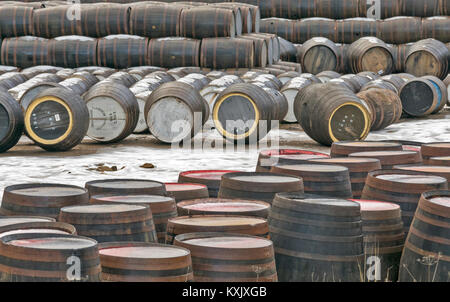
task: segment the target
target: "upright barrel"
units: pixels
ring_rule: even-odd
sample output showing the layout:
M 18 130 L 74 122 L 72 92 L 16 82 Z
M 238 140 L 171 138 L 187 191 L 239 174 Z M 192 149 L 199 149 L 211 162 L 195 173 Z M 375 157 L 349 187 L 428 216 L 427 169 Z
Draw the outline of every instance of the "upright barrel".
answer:
M 266 202 L 255 200 L 236 199 L 214 198 L 205 198 L 201 199 L 186 200 L 178 203 L 177 210 L 180 216 L 203 215 L 231 215 L 254 216 L 265 218 L 267 218 L 270 208 L 270 204 Z
M 187 183 L 165 183 L 166 190 L 168 195 L 174 198 L 177 203 L 184 200 L 187 200 L 203 198 L 209 198 L 208 188 L 205 184 Z
M 450 187 L 450 167 L 446 166 L 442 166 L 429 164 L 429 165 L 414 164 L 410 164 L 408 165 L 397 165 L 392 168 L 396 169 L 410 171 L 415 171 L 422 172 L 446 178 Z
M 209 196 L 215 198 L 218 196 L 219 188 L 222 175 L 227 173 L 238 172 L 234 170 L 193 170 L 189 171 L 184 171 L 179 173 L 178 183 L 197 183 L 206 185 L 208 189 Z
M 404 150 L 402 151 L 374 151 L 358 152 L 349 154 L 349 157 L 355 157 L 374 158 L 379 159 L 383 169 L 392 169 L 394 165 L 411 164 L 418 164 L 422 163 L 422 158 L 420 152 L 416 151 Z
M 88 191 L 90 196 L 101 195 L 162 195 L 162 196 L 166 195 L 165 187 L 163 183 L 151 180 L 141 179 L 105 179 L 103 180 L 98 180 L 90 181 L 86 182 L 85 186 Z
M 349 154 L 357 152 L 374 151 L 402 151 L 402 144 L 394 142 L 369 141 L 356 142 L 354 141 L 343 141 L 341 142 L 335 142 L 332 144 L 330 154 L 332 158 L 339 157 L 347 157 Z

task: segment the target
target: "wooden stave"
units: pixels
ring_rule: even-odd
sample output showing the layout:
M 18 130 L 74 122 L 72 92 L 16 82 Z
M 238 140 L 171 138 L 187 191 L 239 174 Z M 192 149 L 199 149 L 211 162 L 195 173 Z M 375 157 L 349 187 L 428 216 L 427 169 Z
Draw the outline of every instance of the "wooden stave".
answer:
M 169 68 L 181 66 L 200 66 L 200 48 L 201 42 L 200 40 L 181 38 L 174 39 L 151 39 L 148 46 L 149 52 L 148 56 L 149 58 L 149 64 Z M 178 52 L 180 48 L 189 50 L 179 56 Z M 168 44 L 169 50 L 163 47 Z M 163 58 L 158 60 L 158 57 Z

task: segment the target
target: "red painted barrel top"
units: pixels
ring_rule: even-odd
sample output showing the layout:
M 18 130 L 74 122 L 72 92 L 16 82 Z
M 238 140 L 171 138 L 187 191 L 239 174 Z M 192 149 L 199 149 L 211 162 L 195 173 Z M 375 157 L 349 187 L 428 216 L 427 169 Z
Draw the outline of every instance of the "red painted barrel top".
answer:
M 44 249 L 65 250 L 86 248 L 95 246 L 97 244 L 96 241 L 85 238 L 65 237 L 43 237 L 45 238 L 30 239 L 26 239 L 14 240 L 7 242 L 7 244 L 15 246 L 27 248 Z
M 370 200 L 369 200 L 349 199 L 352 201 L 359 203 L 361 211 L 379 211 L 396 210 L 400 209 L 400 206 L 396 204 L 387 202 L 371 200 Z
M 261 238 L 248 237 L 230 236 L 223 236 L 218 237 L 198 238 L 184 240 L 183 243 L 196 246 L 218 248 L 235 249 L 240 249 L 261 248 L 268 247 L 272 245 L 271 241 Z
M 99 195 L 91 197 L 99 201 L 111 202 L 124 203 L 128 203 L 137 204 L 141 203 L 144 204 L 153 203 L 168 202 L 173 201 L 173 198 L 164 196 L 156 195 L 127 195 L 107 196 L 106 196 Z
M 166 190 L 167 192 L 186 191 L 191 191 L 198 190 L 207 189 L 207 186 L 202 184 L 186 183 L 165 183 Z
M 227 173 L 239 172 L 241 171 L 229 170 L 197 170 L 193 171 L 185 171 L 180 173 L 180 175 L 185 176 L 187 176 L 193 178 L 204 179 L 217 180 L 221 180 L 222 175 L 226 174 Z
M 168 246 L 120 246 L 116 247 L 101 249 L 99 250 L 99 254 L 101 255 L 117 257 L 130 258 L 153 259 L 163 259 L 181 257 L 189 255 L 189 251 L 184 249 Z
M 432 184 L 439 183 L 447 180 L 443 178 L 438 176 L 428 175 L 416 175 L 396 174 L 384 174 L 376 176 L 377 179 L 387 180 L 388 181 L 400 183 L 415 184 Z
M 196 210 L 216 212 L 218 211 L 225 212 L 237 212 L 252 211 L 264 209 L 268 208 L 268 206 L 262 204 L 247 202 L 207 202 L 203 203 L 200 203 L 182 206 L 186 209 Z

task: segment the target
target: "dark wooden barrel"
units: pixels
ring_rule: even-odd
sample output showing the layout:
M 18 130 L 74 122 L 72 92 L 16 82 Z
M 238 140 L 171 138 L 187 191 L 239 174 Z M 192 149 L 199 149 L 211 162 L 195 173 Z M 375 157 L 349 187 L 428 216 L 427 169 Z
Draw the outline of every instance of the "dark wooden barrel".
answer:
M 407 43 L 411 42 L 415 42 L 421 39 L 422 31 L 422 19 L 418 17 L 399 16 L 401 17 L 394 17 L 383 20 L 381 22 L 377 22 L 377 37 L 386 43 L 399 44 Z
M 347 157 L 349 154 L 357 152 L 376 151 L 402 151 L 402 144 L 394 142 L 370 141 L 364 141 L 360 142 L 350 141 L 344 141 L 342 142 L 335 142 L 332 144 L 330 154 L 332 158 L 339 157 Z
M 400 1 L 401 5 L 401 12 L 406 16 L 416 16 L 420 17 L 435 16 L 440 14 L 440 0 L 404 0 Z
M 249 33 L 251 34 L 247 34 L 240 36 L 243 38 L 245 37 L 258 40 L 262 39 L 266 42 L 267 50 L 267 65 L 269 66 L 273 63 L 274 63 L 276 55 L 276 47 L 274 37 L 269 34 L 259 33 Z
M 258 37 L 257 37 L 250 35 L 242 35 L 238 37 L 241 39 L 254 41 L 253 42 L 254 44 L 253 49 L 254 47 L 254 65 L 257 67 L 265 67 L 268 63 L 268 55 L 269 55 L 267 43 L 265 39 Z
M 421 151 L 424 164 L 429 164 L 429 161 L 431 157 L 435 157 L 450 156 L 450 142 L 437 142 L 435 143 L 423 144 L 421 147 Z
M 335 19 L 321 18 L 316 17 L 312 18 L 302 19 L 294 21 L 293 34 L 293 39 L 285 38 L 294 43 L 303 43 L 310 39 L 314 37 L 323 37 L 331 40 L 332 41 L 337 42 L 337 23 Z
M 411 164 L 415 164 L 422 163 L 422 158 L 420 152 L 407 150 L 403 150 L 401 151 L 368 151 L 352 153 L 347 156 L 352 157 L 356 157 L 375 158 L 380 160 L 383 169 L 392 169 L 394 165 Z
M 354 198 L 360 198 L 363 190 L 368 173 L 372 171 L 381 169 L 381 164 L 378 159 L 366 158 L 351 158 L 344 157 L 340 158 L 336 158 L 314 159 L 308 161 L 313 164 L 337 165 L 347 167 L 349 171 L 352 193 Z
M 97 65 L 97 39 L 87 37 L 75 36 L 62 36 L 50 40 L 48 48 L 49 63 L 53 65 L 68 68 L 75 68 L 85 66 Z
M 248 32 L 250 32 L 259 33 L 260 29 L 260 25 L 261 17 L 260 9 L 257 3 L 253 3 L 253 6 L 251 1 L 248 3 L 243 2 L 245 1 L 240 1 L 238 5 L 241 9 L 241 11 L 244 11 L 244 15 L 247 8 L 250 10 L 252 24 L 251 31 Z
M 404 72 L 405 68 L 405 62 L 407 53 L 409 49 L 413 43 L 409 43 L 405 44 L 391 45 L 391 50 L 394 58 L 394 62 L 395 68 L 393 69 L 397 72 Z
M 32 15 L 33 31 L 34 35 L 40 37 L 51 38 L 68 35 L 80 35 L 91 36 L 87 34 L 84 34 L 82 29 L 83 19 L 79 20 L 76 19 L 77 16 L 73 7 L 68 5 L 61 6 L 56 6 L 34 10 Z M 81 19 L 83 17 L 80 13 Z
M 450 221 L 450 191 L 446 190 L 432 191 L 423 193 L 419 201 L 417 209 L 412 222 L 401 259 L 401 263 L 399 277 L 399 282 L 448 282 L 448 273 L 450 268 L 449 247 L 449 234 L 448 229 Z
M 133 7 L 130 14 L 130 33 L 134 35 L 152 38 L 167 37 L 175 37 L 180 35 L 179 22 L 180 15 L 183 7 L 178 5 L 155 5 L 144 2 L 141 5 Z
M 450 25 L 450 19 L 448 15 L 446 16 L 436 16 L 422 19 L 422 38 L 432 38 L 440 41 L 444 43 L 450 42 L 450 38 L 448 35 L 448 29 Z
M 304 192 L 304 186 L 302 178 L 295 176 L 269 172 L 237 172 L 233 173 L 228 173 L 222 176 L 218 198 L 233 198 L 252 199 L 259 200 L 271 203 L 276 193 L 283 192 Z
M 375 2 L 363 1 L 359 1 L 359 12 L 362 16 L 366 16 L 370 18 L 379 18 L 384 19 L 396 16 L 405 15 L 402 10 L 402 1 L 379 1 L 379 7 Z M 377 10 L 379 12 L 379 16 L 376 15 Z
M 209 117 L 209 107 L 197 90 L 190 85 L 179 81 L 164 83 L 151 94 L 146 103 L 144 109 L 145 118 L 150 131 L 159 141 L 166 143 L 176 143 L 189 140 L 195 136 L 200 130 Z
M 444 166 L 435 165 L 431 164 L 427 165 L 410 164 L 408 165 L 397 165 L 392 168 L 395 169 L 410 171 L 415 171 L 422 172 L 439 176 L 446 178 L 449 183 L 449 187 L 450 185 L 450 167 Z
M 89 113 L 86 105 L 81 98 L 69 89 L 61 87 L 47 89 L 39 93 L 31 102 L 27 108 L 24 116 L 26 133 L 34 142 L 42 148 L 48 151 L 64 151 L 69 150 L 80 143 L 86 134 L 89 126 Z
M 194 274 L 194 281 L 199 282 L 274 282 L 278 281 L 274 258 L 273 243 L 269 240 L 259 237 L 230 233 L 204 232 L 178 235 L 175 239 L 174 245 L 186 248 L 191 251 Z
M 395 74 L 389 74 L 391 75 L 386 75 L 379 78 L 379 80 L 390 83 L 391 84 L 396 88 L 397 92 L 399 92 L 401 88 L 407 81 L 404 77 L 399 76 Z
M 117 142 L 124 139 L 131 134 L 136 127 L 139 117 L 139 106 L 135 96 L 128 88 L 115 81 L 107 80 L 102 81 L 90 88 L 88 92 L 84 95 L 84 100 L 88 109 L 89 115 L 89 128 L 86 135 L 99 142 L 108 143 Z
M 5 188 L 0 210 L 1 215 L 18 215 L 43 216 L 55 218 L 57 217 L 62 207 L 80 204 L 84 204 L 88 202 L 88 193 L 86 189 L 80 187 L 60 184 L 32 183 L 28 184 L 20 184 L 9 186 Z
M 268 219 L 271 239 L 274 243 L 276 264 L 279 280 L 283 282 L 340 281 L 362 281 L 361 272 L 363 266 L 364 256 L 361 215 L 359 203 L 338 199 L 324 198 L 312 199 L 311 195 L 292 193 L 279 193 L 275 197 Z
M 25 82 L 15 87 L 8 90 L 8 93 L 12 95 L 17 101 L 21 102 L 22 98 L 27 98 L 26 94 L 30 94 L 34 97 L 38 94 L 32 93 L 34 85 L 42 83 L 47 82 L 57 83 L 62 80 L 60 77 L 53 73 L 41 73 L 31 78 Z M 32 98 L 30 98 L 26 101 L 27 105 L 31 102 Z
M 76 94 L 82 96 L 86 92 L 94 85 L 98 82 L 98 79 L 94 76 L 89 73 L 85 72 L 80 73 L 77 72 L 63 81 L 59 82 L 58 84 L 71 90 Z
M 222 175 L 227 173 L 240 172 L 233 170 L 194 170 L 190 171 L 184 171 L 179 173 L 178 183 L 197 183 L 206 185 L 208 189 L 209 197 L 216 198 L 218 195 Z
M 299 76 L 292 79 L 284 85 L 280 91 L 285 96 L 288 103 L 288 112 L 284 118 L 284 122 L 291 122 L 289 123 L 298 122 L 294 112 L 294 105 L 295 99 L 300 90 L 314 83 L 310 79 L 303 77 Z
M 357 140 L 364 140 L 367 136 L 370 130 L 371 122 L 370 113 L 368 108 L 364 101 L 362 101 L 347 88 L 342 88 L 332 83 L 309 85 L 298 93 L 295 99 L 294 106 L 294 112 L 297 119 L 307 135 L 321 144 L 330 146 L 334 142 L 338 141 Z M 322 112 L 322 119 L 314 118 L 313 112 Z
M 118 69 L 122 69 L 134 66 L 139 66 L 148 65 L 148 50 L 149 38 L 129 35 L 111 35 L 106 37 L 98 39 L 97 53 L 98 55 L 98 65 Z
M 102 281 L 119 282 L 186 282 L 193 281 L 193 276 L 191 254 L 189 250 L 184 248 L 162 244 L 137 242 L 108 242 L 99 245 L 99 252 L 102 271 Z
M 315 75 L 323 83 L 325 83 L 333 79 L 341 77 L 341 74 L 337 72 L 330 70 L 326 71 L 323 71 Z
M 287 62 L 297 62 L 297 49 L 294 44 L 280 37 L 278 37 L 278 38 L 280 45 L 280 59 Z
M 200 66 L 203 67 L 216 69 L 231 68 L 251 68 L 255 66 L 260 66 L 264 63 L 260 59 L 257 63 L 255 59 L 254 41 L 238 38 L 206 38 L 202 40 L 200 56 Z
M 24 128 L 24 116 L 22 110 L 20 106 L 12 96 L 6 92 L 0 91 L 0 153 L 5 152 L 16 145 L 22 135 Z
M 386 89 L 381 89 L 373 88 L 366 91 L 363 91 L 357 94 L 357 96 L 365 101 L 369 107 L 371 112 L 372 119 L 371 130 L 380 130 L 385 128 L 392 124 L 396 123 L 400 120 L 402 113 L 402 104 L 401 100 L 398 95 L 391 91 Z
M 64 282 L 72 281 L 97 282 L 101 281 L 101 270 L 97 242 L 90 238 L 66 234 L 56 234 L 40 233 L 28 234 L 14 234 L 0 238 L 0 246 L 2 261 L 2 265 L 0 269 L 0 281 L 15 282 Z M 79 270 L 73 270 L 77 265 Z
M 18 6 L 0 6 L 0 37 L 6 37 L 29 36 L 33 34 L 33 25 L 32 20 L 34 11 L 32 7 Z
M 378 171 L 369 172 L 361 199 L 386 201 L 398 204 L 401 208 L 402 212 L 402 218 L 405 232 L 407 233 L 411 224 L 421 194 L 426 191 L 448 189 L 447 179 L 441 177 L 428 174 L 422 172 L 394 170 L 378 170 Z
M 48 39 L 26 36 L 25 37 L 9 38 L 3 40 L 1 46 L 1 60 L 2 64 L 24 68 L 39 65 L 43 65 L 48 64 Z
M 347 18 L 349 19 L 337 20 L 336 21 L 337 38 L 335 42 L 350 44 L 362 37 L 369 36 L 376 36 L 377 30 L 377 21 L 373 19 L 367 18 Z
M 358 9 L 359 1 L 357 0 L 345 0 L 341 1 L 327 0 L 316 1 L 316 15 L 318 16 L 337 19 L 342 19 L 361 16 L 361 14 Z
M 303 179 L 305 193 L 341 198 L 350 198 L 353 196 L 350 178 L 349 169 L 344 166 L 319 164 L 285 164 L 281 163 L 272 167 L 271 172 L 276 173 L 296 176 Z
M 444 166 L 450 166 L 450 156 L 443 156 L 439 157 L 432 157 L 427 160 L 427 164 L 431 165 Z
M 448 100 L 448 92 L 447 87 L 443 81 L 436 77 L 431 75 L 426 75 L 428 76 L 423 76 L 422 79 L 425 79 L 429 81 L 437 88 L 438 100 L 438 104 L 436 108 L 432 113 L 433 114 L 440 113 L 438 112 L 442 111 L 446 104 Z
M 229 140 L 237 142 L 256 142 L 265 137 L 271 128 L 271 121 L 279 117 L 274 115 L 273 111 L 275 106 L 271 97 L 261 87 L 247 83 L 238 83 L 228 87 L 219 94 L 213 108 L 212 117 L 216 128 L 223 137 Z
M 117 83 L 123 85 L 128 88 L 132 86 L 133 84 L 137 82 L 137 80 L 131 75 L 124 71 L 117 71 L 108 76 L 106 79 L 102 80 L 102 84 L 99 84 L 99 86 L 103 84 L 104 83 L 108 83 L 112 82 Z
M 397 94 L 398 94 L 398 89 L 391 83 L 387 81 L 381 79 L 378 79 L 370 81 L 361 88 L 360 92 L 365 91 L 372 89 L 380 89 L 389 90 Z
M 260 28 L 261 32 L 266 33 L 271 33 L 281 37 L 287 40 L 292 42 L 296 42 L 294 34 L 294 27 L 295 21 L 288 19 L 283 19 L 274 17 L 270 18 L 262 19 L 260 23 Z
M 249 5 L 242 5 L 242 3 L 220 2 L 222 3 L 216 3 L 212 6 L 223 8 L 231 8 L 235 12 L 236 32 L 237 34 L 241 29 L 241 33 L 251 33 L 253 28 L 254 21 L 253 13 L 256 11 Z M 241 21 L 239 24 L 239 14 Z
M 270 204 L 266 202 L 255 200 L 236 199 L 214 198 L 205 198 L 201 199 L 187 200 L 177 203 L 177 208 L 179 216 L 206 215 L 231 215 L 254 216 L 265 218 L 267 218 L 270 208 Z
M 348 58 L 350 70 L 354 73 L 358 73 L 364 71 L 371 71 L 381 75 L 390 74 L 394 69 L 394 65 L 393 56 L 390 48 L 381 40 L 375 37 L 363 37 L 351 44 L 348 50 Z
M 331 70 L 333 71 L 337 71 L 339 67 L 339 59 L 340 53 L 338 47 L 330 40 L 326 38 L 322 37 L 314 37 L 304 43 L 302 49 L 301 57 L 302 67 L 302 71 L 308 73 L 317 74 L 323 71 Z
M 158 242 L 151 210 L 149 206 L 145 205 L 121 204 L 90 204 L 92 205 L 70 206 L 62 208 L 57 221 L 65 222 L 74 225 L 79 235 L 92 238 L 99 242 L 129 241 L 148 242 Z
M 428 75 L 433 75 L 443 80 L 448 74 L 449 67 L 448 56 L 449 51 L 445 44 L 435 39 L 424 39 L 415 43 L 410 47 L 405 60 L 405 72 L 409 73 L 418 77 Z
M 151 180 L 139 179 L 104 179 L 102 180 L 98 180 L 90 181 L 86 182 L 85 187 L 89 192 L 89 196 L 102 195 L 158 195 L 165 196 L 166 192 L 165 187 L 163 183 Z
M 14 230 L 18 228 L 26 227 L 35 223 L 55 223 L 56 219 L 48 217 L 32 216 L 0 216 L 0 231 L 1 233 L 11 231 L 9 230 Z
M 81 31 L 83 36 L 96 37 L 101 37 L 118 34 L 129 34 L 129 25 L 131 8 L 127 5 L 115 4 L 111 3 L 105 6 L 103 3 L 95 3 L 97 4 L 83 5 L 81 7 Z
M 251 216 L 229 215 L 194 215 L 192 216 L 181 216 L 169 219 L 167 227 L 166 244 L 173 244 L 176 236 L 182 234 L 202 232 L 215 232 L 228 233 L 243 234 L 262 237 L 269 238 L 269 228 L 266 219 L 259 217 Z
M 97 195 L 91 196 L 90 201 L 92 203 L 130 204 L 141 205 L 148 205 L 151 210 L 158 240 L 159 243 L 165 243 L 166 230 L 168 219 L 177 216 L 177 210 L 175 200 L 171 197 L 155 195 L 128 195 L 117 195 L 113 196 L 105 195 Z
M 359 203 L 361 208 L 362 228 L 364 239 L 364 252 L 367 266 L 375 263 L 369 258 L 377 257 L 375 261 L 379 260 L 379 267 L 376 267 L 369 276 L 365 273 L 364 281 L 380 282 L 396 282 L 398 279 L 399 266 L 405 239 L 405 235 L 403 229 L 403 225 L 401 217 L 401 209 L 397 204 L 385 202 L 355 199 L 351 200 Z M 367 272 L 369 268 L 365 265 L 365 271 Z
M 434 82 L 425 78 L 415 78 L 405 83 L 399 91 L 399 95 L 402 102 L 403 111 L 407 114 L 411 116 L 419 117 L 428 115 L 434 112 L 440 111 L 446 102 L 439 86 Z
M 271 167 L 277 164 L 299 164 L 308 163 L 308 160 L 329 158 L 329 155 L 324 153 L 307 150 L 297 149 L 269 149 L 260 151 L 257 162 L 255 172 L 270 172 Z
M 187 183 L 165 183 L 166 190 L 168 195 L 175 199 L 177 203 L 184 200 L 187 200 L 203 198 L 209 198 L 208 188 L 205 184 Z
M 360 91 L 362 87 L 370 81 L 367 77 L 360 76 L 353 74 L 347 74 L 340 77 L 339 80 L 343 80 L 350 88 L 350 89 L 356 93 Z M 334 81 L 339 79 L 333 79 L 329 81 Z
M 7 72 L 1 75 L 0 76 L 0 89 L 7 91 L 8 90 L 26 81 L 27 79 L 24 75 L 16 71 L 10 71 L 12 72 Z
M 182 10 L 179 21 L 180 36 L 198 39 L 212 37 L 235 37 L 236 33 L 236 22 L 235 15 L 232 9 L 217 8 L 207 6 L 209 7 L 199 7 Z
M 49 221 L 35 221 L 31 222 L 26 222 L 18 223 L 7 225 L 0 227 L 0 238 L 11 235 L 20 234 L 34 234 L 38 233 L 57 234 L 65 234 L 76 235 L 76 231 L 75 227 L 69 224 L 61 222 Z
M 148 56 L 149 64 L 169 68 L 184 66 L 200 66 L 200 47 L 201 41 L 193 39 L 178 37 L 171 37 L 167 38 L 163 38 L 151 39 L 148 46 L 149 52 Z

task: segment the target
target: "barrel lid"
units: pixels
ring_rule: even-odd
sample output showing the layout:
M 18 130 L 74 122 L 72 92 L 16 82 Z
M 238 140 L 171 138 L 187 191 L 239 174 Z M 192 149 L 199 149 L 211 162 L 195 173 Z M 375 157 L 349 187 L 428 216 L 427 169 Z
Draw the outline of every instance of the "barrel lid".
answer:
M 434 173 L 450 173 L 450 166 L 444 166 L 426 165 L 428 166 L 420 165 L 408 165 L 406 166 L 394 166 L 394 168 L 404 170 L 410 170 L 423 172 Z
M 69 232 L 62 230 L 58 229 L 44 228 L 31 228 L 29 229 L 18 229 L 4 232 L 0 233 L 0 238 L 6 236 L 18 234 L 28 234 L 37 233 L 56 234 L 70 234 Z
M 128 179 L 110 179 L 108 180 L 99 180 L 88 182 L 87 181 L 86 185 L 104 188 L 125 189 L 153 188 L 161 186 L 160 182 L 150 180 Z
M 4 226 L 17 224 L 21 223 L 40 222 L 53 222 L 54 220 L 55 219 L 43 217 L 31 217 L 33 216 L 27 217 L 23 217 L 13 216 L 5 217 L 7 216 L 3 217 L 0 217 L 0 227 Z
M 401 145 L 397 143 L 387 142 L 366 141 L 353 141 L 351 142 L 334 142 L 333 145 L 345 146 L 352 147 L 352 146 L 357 147 L 392 147 L 401 146 Z
M 177 191 L 189 191 L 198 190 L 207 189 L 207 186 L 202 184 L 184 183 L 165 183 L 166 191 L 170 192 Z
M 277 183 L 294 182 L 298 182 L 299 180 L 298 178 L 287 176 L 277 175 L 273 174 L 275 175 L 238 175 L 230 177 L 231 178 L 238 181 L 252 183 Z
M 444 160 L 448 161 L 446 160 L 450 161 L 450 156 L 439 156 L 437 157 L 432 157 L 429 159 L 438 160 Z
M 326 154 L 322 153 L 308 150 L 296 149 L 268 149 L 266 150 L 262 150 L 260 153 L 261 155 L 274 156 L 274 157 L 288 155 L 314 155 L 329 156 Z
M 164 245 L 150 245 L 148 246 L 120 246 L 102 249 L 101 247 L 99 250 L 99 254 L 102 255 L 115 257 L 128 258 L 155 259 L 163 259 L 181 257 L 189 255 L 191 253 L 185 249 L 172 246 Z
M 198 226 L 229 226 L 252 225 L 266 223 L 266 220 L 261 218 L 256 217 L 236 216 L 231 216 L 209 215 L 195 215 L 193 216 L 183 216 L 170 219 L 169 218 L 169 222 L 175 222 L 179 224 Z
M 44 184 L 39 183 L 35 184 L 31 184 L 15 185 L 5 188 L 4 190 L 14 194 L 28 196 L 43 196 L 60 197 L 73 196 L 87 193 L 86 192 L 86 189 L 79 187 L 66 185 L 54 184 Z
M 118 195 L 114 196 L 104 195 L 95 195 L 91 197 L 91 199 L 95 199 L 97 201 L 112 202 L 123 203 L 128 203 L 137 204 L 141 203 L 144 204 L 155 203 L 166 202 L 170 202 L 174 200 L 173 198 L 164 196 L 156 195 Z
M 367 158 L 349 157 L 339 157 L 335 158 L 315 159 L 311 160 L 312 162 L 329 163 L 343 163 L 341 164 L 349 163 L 347 164 L 354 163 L 356 164 L 361 163 L 374 163 L 379 162 L 379 159 L 373 158 Z
M 437 204 L 442 206 L 449 207 L 450 207 L 450 196 L 439 196 L 441 197 L 436 197 L 429 199 L 429 201 Z
M 391 210 L 398 211 L 400 208 L 400 206 L 394 203 L 387 202 L 381 201 L 370 200 L 366 200 L 350 199 L 352 201 L 356 202 L 360 204 L 360 208 L 362 212 L 381 211 L 387 211 Z
M 180 175 L 185 176 L 187 176 L 191 178 L 208 179 L 215 180 L 220 180 L 222 176 L 223 175 L 227 173 L 239 172 L 240 171 L 228 170 L 198 170 L 194 171 L 185 171 L 180 173 Z
M 78 249 L 92 247 L 96 245 L 96 241 L 85 238 L 72 236 L 56 237 L 52 237 L 47 237 L 36 238 L 26 239 L 19 239 L 8 241 L 7 244 L 19 247 L 38 249 L 66 250 Z
M 255 248 L 263 248 L 272 246 L 272 242 L 263 238 L 253 237 L 246 237 L 227 235 L 229 236 L 213 236 L 205 238 L 195 238 L 184 240 L 183 243 L 190 245 L 198 246 L 203 247 L 220 248 L 233 249 L 239 249 L 246 248 L 244 249 Z
M 446 148 L 450 148 L 450 142 L 442 142 L 440 143 L 434 143 L 424 144 L 423 146 L 427 147 L 431 147 Z
M 145 206 L 129 204 L 93 204 L 91 205 L 85 205 L 73 206 L 63 207 L 60 211 L 67 213 L 95 214 L 100 213 L 113 213 L 126 212 L 140 210 L 147 208 Z
M 369 151 L 352 153 L 348 156 L 353 157 L 391 157 L 409 155 L 416 154 L 419 152 L 415 151 L 402 150 L 400 151 Z
M 309 172 L 322 172 L 326 173 L 335 172 L 343 172 L 348 171 L 348 168 L 342 166 L 332 165 L 310 164 L 299 164 L 297 165 L 277 165 L 276 167 L 281 169 L 290 170 Z
M 398 173 L 400 174 L 385 174 L 377 175 L 376 178 L 393 182 L 411 184 L 432 184 L 446 182 L 446 179 L 442 177 L 431 175 L 410 175 L 404 174 Z
M 201 199 L 178 203 L 178 207 L 190 210 L 195 210 L 209 212 L 241 212 L 262 210 L 270 208 L 270 204 L 265 202 L 259 201 L 238 200 L 234 199 L 220 199 L 209 198 L 205 199 Z

